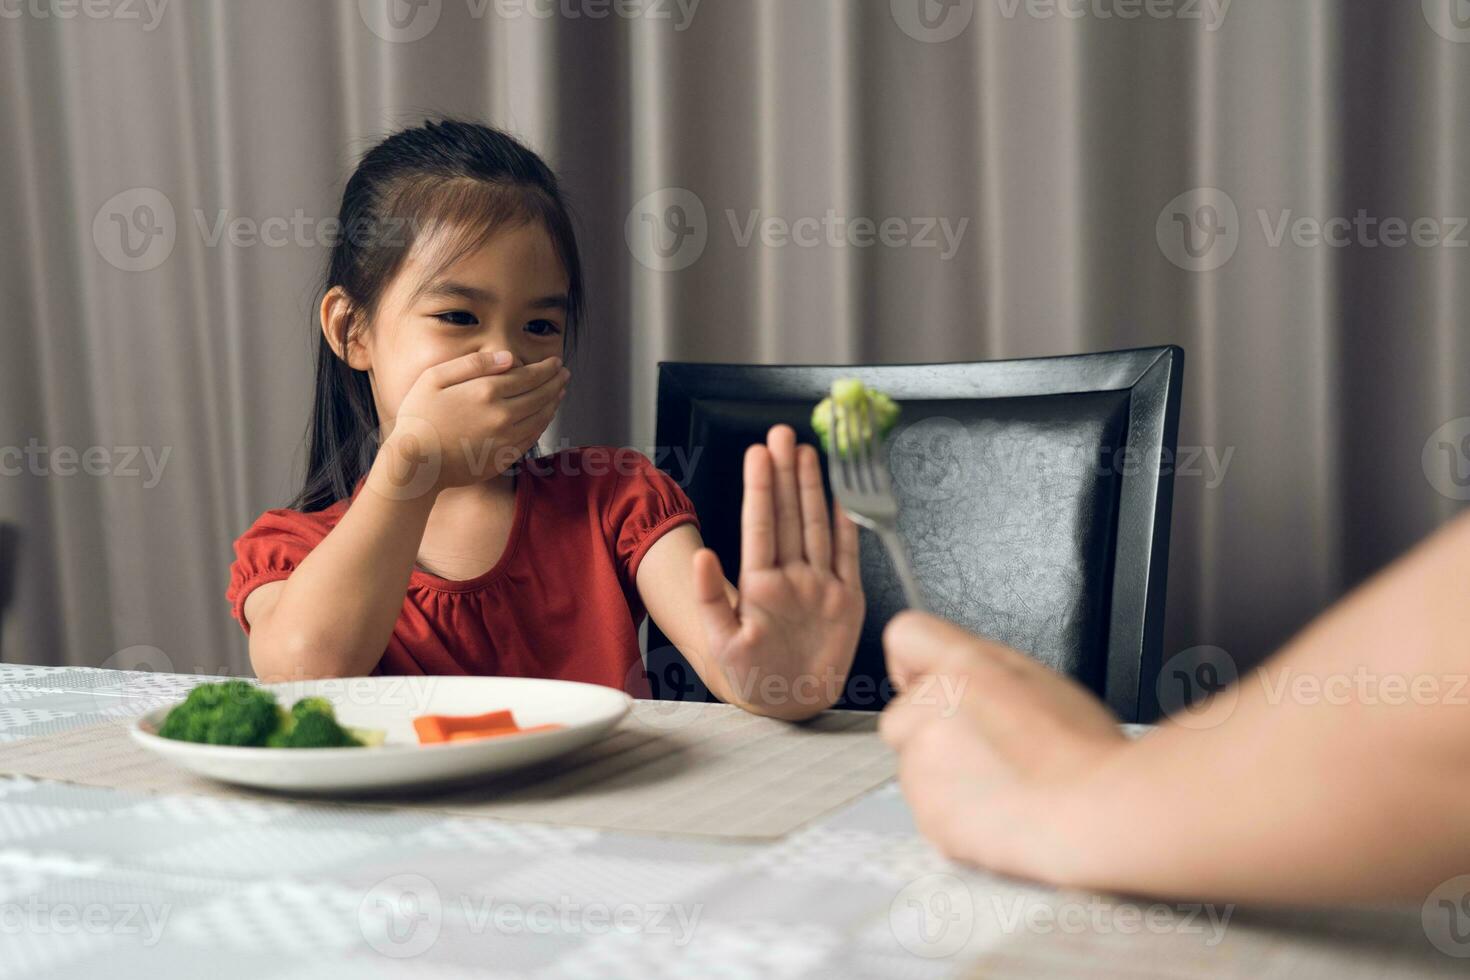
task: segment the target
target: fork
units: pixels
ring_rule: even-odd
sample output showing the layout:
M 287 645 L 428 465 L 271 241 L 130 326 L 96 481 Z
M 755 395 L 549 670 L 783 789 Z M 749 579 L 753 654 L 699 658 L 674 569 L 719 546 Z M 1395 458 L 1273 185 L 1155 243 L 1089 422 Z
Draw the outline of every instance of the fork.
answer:
M 860 421 L 854 419 L 855 411 L 842 412 L 843 429 L 839 431 L 835 404 L 829 402 L 829 473 L 833 490 L 839 504 L 856 523 L 873 531 L 887 549 L 909 606 L 918 610 L 927 610 L 913 572 L 907 548 L 897 529 L 898 504 L 892 490 L 886 450 L 871 421 L 867 399 L 862 399 Z

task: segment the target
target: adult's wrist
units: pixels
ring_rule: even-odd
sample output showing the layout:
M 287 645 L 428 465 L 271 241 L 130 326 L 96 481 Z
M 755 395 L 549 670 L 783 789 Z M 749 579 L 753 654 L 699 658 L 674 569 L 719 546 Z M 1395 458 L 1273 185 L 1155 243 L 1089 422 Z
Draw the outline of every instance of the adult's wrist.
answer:
M 1095 890 L 1126 889 L 1133 852 L 1124 843 L 1136 839 L 1149 818 L 1152 803 L 1136 794 L 1136 780 L 1121 779 L 1135 767 L 1130 761 L 1136 754 L 1132 743 L 1122 743 L 1105 755 L 1100 764 L 1067 780 L 1030 787 L 1027 791 L 1030 830 L 1016 856 L 1025 866 L 1020 873 L 1057 886 Z

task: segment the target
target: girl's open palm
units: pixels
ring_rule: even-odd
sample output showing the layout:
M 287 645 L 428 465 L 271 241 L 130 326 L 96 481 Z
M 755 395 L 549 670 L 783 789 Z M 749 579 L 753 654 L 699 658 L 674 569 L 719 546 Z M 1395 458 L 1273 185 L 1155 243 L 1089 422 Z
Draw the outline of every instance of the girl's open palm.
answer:
M 841 693 L 851 667 L 865 609 L 859 570 L 857 527 L 837 507 L 829 511 L 815 448 L 796 444 L 795 432 L 786 424 L 771 428 L 765 445 L 752 445 L 745 455 L 741 556 L 738 597 L 732 606 L 717 556 L 706 547 L 694 556 L 695 583 L 702 610 L 708 651 L 741 703 L 759 702 L 763 713 L 786 718 L 806 718 L 831 705 Z

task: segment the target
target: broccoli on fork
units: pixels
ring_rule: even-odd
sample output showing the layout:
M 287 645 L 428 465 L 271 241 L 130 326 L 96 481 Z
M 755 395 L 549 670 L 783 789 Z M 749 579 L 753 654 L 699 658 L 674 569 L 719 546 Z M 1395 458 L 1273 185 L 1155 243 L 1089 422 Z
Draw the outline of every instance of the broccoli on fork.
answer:
M 865 440 L 870 432 L 875 432 L 877 439 L 882 440 L 895 425 L 899 414 L 899 406 L 885 393 L 867 388 L 860 379 L 846 378 L 833 381 L 830 396 L 822 400 L 813 411 L 811 419 L 812 426 L 827 452 L 847 456 L 853 449 L 848 440 L 849 425 L 860 441 Z M 831 431 L 835 416 L 836 431 Z

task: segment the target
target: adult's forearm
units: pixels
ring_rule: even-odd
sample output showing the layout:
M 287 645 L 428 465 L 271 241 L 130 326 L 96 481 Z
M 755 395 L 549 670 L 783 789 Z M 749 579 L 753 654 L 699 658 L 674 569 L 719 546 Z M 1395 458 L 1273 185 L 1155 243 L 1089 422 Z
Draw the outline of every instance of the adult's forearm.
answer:
M 379 453 L 363 488 L 336 526 L 290 575 L 267 620 L 251 629 L 251 657 L 258 676 L 278 680 L 313 677 L 358 676 L 371 672 L 383 654 L 402 606 L 408 583 L 435 496 L 433 492 L 407 493 L 393 479 L 391 440 Z
M 1470 520 L 1461 518 L 1328 612 L 1211 709 L 1219 723 L 1200 730 L 1171 722 L 1114 756 L 1063 800 L 1045 876 L 1074 885 L 1180 897 L 1293 902 L 1334 902 L 1397 896 L 1422 899 L 1438 882 L 1470 871 L 1470 607 L 1464 596 L 1470 577 Z

